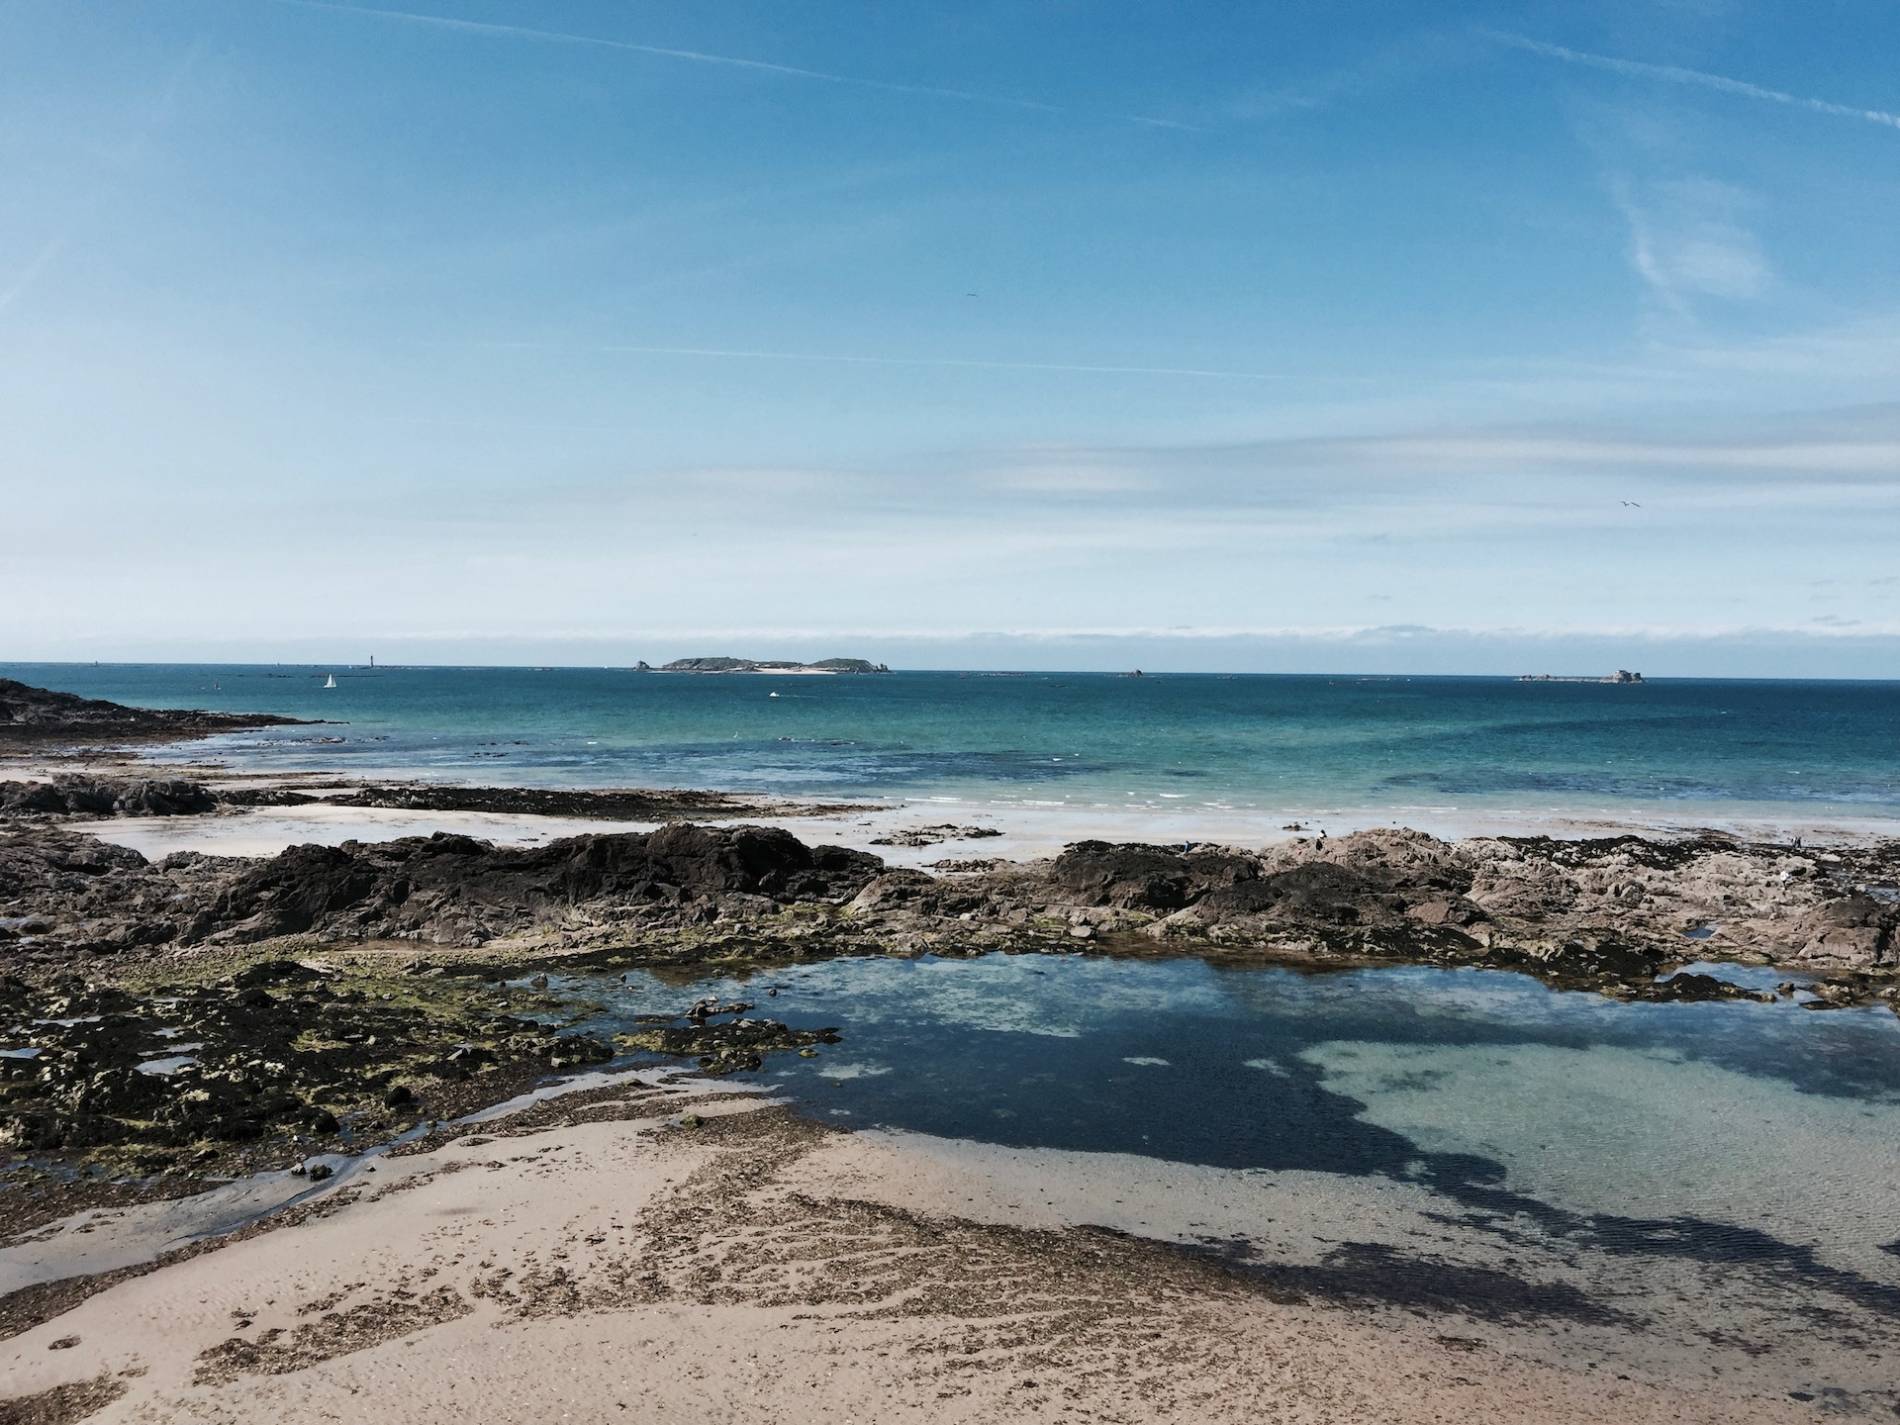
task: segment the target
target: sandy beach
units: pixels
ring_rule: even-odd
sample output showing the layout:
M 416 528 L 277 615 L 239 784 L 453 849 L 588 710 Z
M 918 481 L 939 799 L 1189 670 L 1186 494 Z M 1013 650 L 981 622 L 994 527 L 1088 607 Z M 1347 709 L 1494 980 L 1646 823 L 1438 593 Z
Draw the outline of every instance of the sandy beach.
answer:
M 786 1420 L 1308 1421 L 1795 1421 L 1812 1411 L 1703 1361 L 1670 1376 L 1615 1361 L 1613 1331 L 1556 1340 L 1548 1329 L 1325 1301 L 1100 1225 L 1097 1203 L 1012 1166 L 901 1139 L 824 1130 L 756 1096 L 712 1097 L 639 1084 L 599 1090 L 456 1136 L 427 1152 L 383 1159 L 266 1229 L 119 1281 L 0 1346 L 14 1420 L 92 1419 L 101 1422 L 236 1422 L 275 1418 L 393 1421 L 699 1420 L 759 1413 Z M 1147 1189 L 1161 1199 L 1184 1186 L 1153 1179 Z

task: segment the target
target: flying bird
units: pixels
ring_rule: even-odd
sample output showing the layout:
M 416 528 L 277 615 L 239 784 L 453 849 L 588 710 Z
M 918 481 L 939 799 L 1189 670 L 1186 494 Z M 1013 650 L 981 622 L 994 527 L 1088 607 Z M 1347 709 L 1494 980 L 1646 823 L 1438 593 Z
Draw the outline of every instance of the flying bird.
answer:
M 1640 503 L 1626 499 L 1619 502 L 1623 507 L 1637 508 L 1642 508 Z

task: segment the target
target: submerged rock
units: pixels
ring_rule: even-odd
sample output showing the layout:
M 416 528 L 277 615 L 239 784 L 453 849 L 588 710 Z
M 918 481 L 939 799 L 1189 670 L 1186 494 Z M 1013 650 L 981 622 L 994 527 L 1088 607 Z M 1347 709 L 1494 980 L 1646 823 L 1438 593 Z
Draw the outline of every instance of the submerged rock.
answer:
M 766 1053 L 789 1050 L 809 1051 L 810 1046 L 841 1042 L 836 1028 L 801 1030 L 773 1020 L 741 1019 L 717 1024 L 694 1019 L 688 1026 L 655 1028 L 615 1036 L 622 1048 L 679 1056 L 695 1056 L 701 1069 L 717 1074 L 759 1069 Z

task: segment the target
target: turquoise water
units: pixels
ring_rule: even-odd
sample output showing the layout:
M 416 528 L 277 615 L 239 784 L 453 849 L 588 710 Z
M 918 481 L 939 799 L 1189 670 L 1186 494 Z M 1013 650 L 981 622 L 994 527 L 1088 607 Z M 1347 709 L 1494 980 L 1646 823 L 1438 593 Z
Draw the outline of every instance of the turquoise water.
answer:
M 952 796 L 981 801 L 1075 807 L 1260 809 L 1280 813 L 1365 809 L 1840 818 L 1900 818 L 1900 683 L 1658 680 L 1639 687 L 1520 683 L 1502 678 L 912 673 L 867 677 L 694 677 L 583 669 L 388 669 L 7 664 L 0 676 L 148 706 L 198 706 L 330 718 L 340 725 L 238 734 L 193 747 L 248 766 L 352 773 L 395 770 L 421 776 L 543 785 L 675 785 L 823 796 Z
M 1531 1231 L 1571 1252 L 1716 1264 L 1746 1262 L 1874 1312 L 1900 1340 L 1900 1018 L 1885 1008 L 1817 1013 L 1786 1002 L 1626 1005 L 1505 972 L 1408 967 L 1316 973 L 1262 965 L 993 954 L 969 960 L 858 959 L 701 977 L 638 972 L 557 977 L 556 991 L 600 1006 L 584 1026 L 598 1032 L 633 1029 L 640 1013 L 679 1013 L 702 995 L 753 1002 L 753 1013 L 843 1035 L 812 1059 L 775 1055 L 751 1078 L 854 1127 L 882 1127 L 1015 1148 L 1125 1154 L 1242 1173 L 1315 1174 L 1417 1187 L 1428 1209 L 1490 1231 Z

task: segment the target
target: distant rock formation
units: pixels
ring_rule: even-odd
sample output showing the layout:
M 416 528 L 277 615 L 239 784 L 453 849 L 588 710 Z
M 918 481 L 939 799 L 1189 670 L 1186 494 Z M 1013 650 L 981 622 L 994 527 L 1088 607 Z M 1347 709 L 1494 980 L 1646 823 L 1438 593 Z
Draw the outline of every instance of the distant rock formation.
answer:
M 1645 680 L 1640 672 L 1620 669 L 1610 676 L 1571 676 L 1544 674 L 1540 675 L 1521 675 L 1516 681 L 1523 682 L 1554 683 L 1572 683 L 1629 685 L 1642 684 Z
M 761 660 L 717 656 L 676 659 L 655 670 L 643 662 L 638 665 L 640 671 L 703 673 L 871 674 L 890 672 L 887 665 L 854 658 L 833 658 L 810 662 L 791 660 Z
M 298 724 L 304 720 L 267 714 L 238 714 L 177 709 L 144 709 L 35 687 L 10 679 L 0 679 L 0 743 L 71 741 L 75 740 L 140 741 L 207 736 L 216 733 L 262 726 Z

